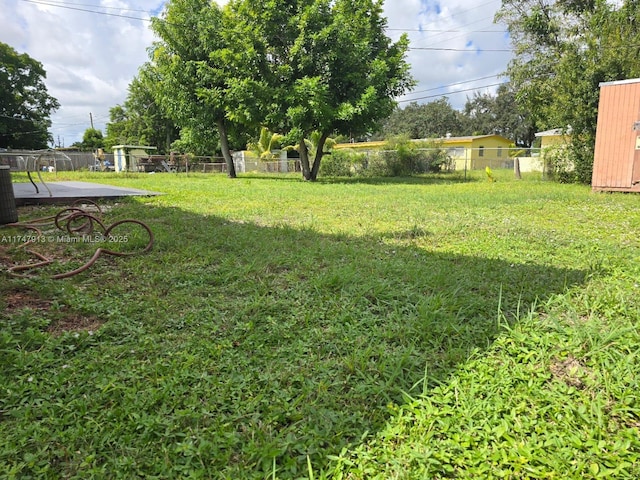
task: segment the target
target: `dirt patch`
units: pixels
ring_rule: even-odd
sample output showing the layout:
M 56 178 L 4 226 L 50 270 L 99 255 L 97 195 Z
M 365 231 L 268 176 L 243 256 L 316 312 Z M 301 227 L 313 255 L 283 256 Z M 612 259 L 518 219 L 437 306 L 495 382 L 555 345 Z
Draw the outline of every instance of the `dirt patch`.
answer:
M 53 303 L 47 299 L 42 299 L 30 292 L 16 291 L 10 291 L 5 294 L 6 312 L 10 313 L 16 310 L 27 308 L 34 310 L 44 310 L 48 311 Z
M 5 293 L 5 314 L 10 315 L 15 315 L 21 310 L 28 309 L 35 312 L 44 317 L 53 318 L 47 330 L 47 332 L 55 336 L 63 334 L 65 332 L 77 332 L 81 331 L 94 332 L 98 330 L 104 323 L 104 321 L 94 316 L 83 315 L 69 311 L 65 307 L 50 313 L 54 301 L 39 297 L 35 293 L 27 291 L 13 291 L 11 290 Z
M 13 261 L 11 256 L 8 251 L 8 246 L 1 243 L 0 244 L 0 267 L 4 270 L 9 268 L 13 265 Z
M 574 357 L 571 356 L 562 360 L 557 359 L 550 365 L 550 370 L 554 378 L 576 388 L 581 389 L 586 387 L 585 381 L 591 378 L 591 372 Z
M 77 314 L 68 314 L 61 318 L 55 321 L 48 327 L 47 332 L 55 336 L 60 335 L 66 332 L 75 332 L 84 331 L 92 333 L 98 330 L 105 322 L 93 316 L 85 316 Z

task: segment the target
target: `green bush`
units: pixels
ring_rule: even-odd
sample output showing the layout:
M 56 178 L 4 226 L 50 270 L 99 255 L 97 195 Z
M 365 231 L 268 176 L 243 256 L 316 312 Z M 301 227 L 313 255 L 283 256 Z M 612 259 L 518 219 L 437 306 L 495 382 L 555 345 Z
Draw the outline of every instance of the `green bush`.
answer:
M 593 166 L 594 152 L 595 138 L 593 141 L 573 142 L 570 147 L 570 154 L 573 160 L 573 164 L 575 165 L 574 178 L 574 182 L 586 184 L 590 184 L 592 180 Z
M 406 137 L 397 137 L 388 141 L 388 148 L 382 153 L 388 167 L 389 175 L 394 176 L 405 176 L 414 174 L 440 172 L 444 169 L 449 169 L 451 162 L 451 158 L 438 142 L 427 142 L 417 143 L 412 141 Z
M 415 143 L 407 137 L 400 136 L 390 139 L 383 150 L 365 153 L 360 153 L 350 149 L 342 150 L 335 150 L 323 158 L 320 168 L 320 176 L 352 176 L 375 177 L 409 176 L 415 174 L 440 172 L 444 170 L 449 170 L 451 166 L 451 158 L 441 146 L 434 142 Z
M 361 175 L 367 165 L 367 153 L 360 153 L 347 149 L 345 150 L 334 150 L 328 155 L 323 156 L 322 162 L 320 168 L 320 176 L 346 176 L 348 177 Z
M 420 155 L 417 151 L 416 145 L 406 136 L 391 137 L 387 142 L 387 146 L 383 152 L 383 156 L 389 168 L 390 176 L 408 176 L 415 172 L 416 166 L 419 162 Z
M 367 177 L 389 177 L 393 175 L 386 158 L 385 157 L 384 152 L 374 152 L 367 155 L 367 160 L 365 167 L 362 171 L 361 175 Z
M 337 150 L 323 156 L 319 174 L 322 176 L 352 176 L 351 167 L 351 156 L 349 152 L 341 150 Z
M 564 145 L 555 146 L 544 148 L 544 156 L 547 167 L 548 176 L 552 179 L 561 183 L 571 183 L 575 181 L 575 171 L 573 157 L 569 148 Z
M 423 151 L 425 156 L 423 168 L 425 172 L 432 172 L 434 173 L 444 171 L 451 171 L 453 168 L 453 162 L 451 157 L 446 150 L 441 147 L 441 145 L 434 143 L 430 143 L 426 151 Z

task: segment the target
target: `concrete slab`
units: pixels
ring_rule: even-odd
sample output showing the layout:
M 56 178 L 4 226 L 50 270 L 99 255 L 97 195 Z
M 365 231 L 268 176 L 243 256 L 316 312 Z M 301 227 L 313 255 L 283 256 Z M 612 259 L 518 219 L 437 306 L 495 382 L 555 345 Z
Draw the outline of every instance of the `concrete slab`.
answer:
M 38 188 L 38 193 L 32 183 L 12 183 L 17 206 L 40 204 L 60 204 L 69 203 L 82 198 L 93 200 L 102 199 L 115 199 L 127 196 L 149 196 L 162 195 L 162 193 L 130 188 L 126 188 L 108 185 L 87 182 L 69 181 L 63 181 L 59 182 L 47 182 L 46 186 L 39 182 L 35 182 Z

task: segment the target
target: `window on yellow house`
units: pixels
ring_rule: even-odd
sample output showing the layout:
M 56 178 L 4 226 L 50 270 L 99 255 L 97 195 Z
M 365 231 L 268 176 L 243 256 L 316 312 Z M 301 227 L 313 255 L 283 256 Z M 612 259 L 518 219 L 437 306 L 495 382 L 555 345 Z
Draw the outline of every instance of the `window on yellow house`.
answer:
M 497 157 L 502 157 L 502 147 L 497 147 Z
M 484 157 L 484 146 L 479 146 L 479 157 Z

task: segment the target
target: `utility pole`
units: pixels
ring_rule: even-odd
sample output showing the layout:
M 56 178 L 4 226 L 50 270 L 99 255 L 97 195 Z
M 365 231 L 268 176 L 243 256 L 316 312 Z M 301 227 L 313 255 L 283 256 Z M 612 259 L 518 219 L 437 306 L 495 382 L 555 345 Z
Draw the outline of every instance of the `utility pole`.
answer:
M 93 120 L 91 111 L 89 114 L 90 118 L 91 129 L 93 130 L 94 128 Z

